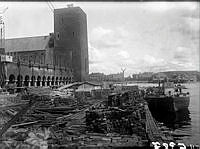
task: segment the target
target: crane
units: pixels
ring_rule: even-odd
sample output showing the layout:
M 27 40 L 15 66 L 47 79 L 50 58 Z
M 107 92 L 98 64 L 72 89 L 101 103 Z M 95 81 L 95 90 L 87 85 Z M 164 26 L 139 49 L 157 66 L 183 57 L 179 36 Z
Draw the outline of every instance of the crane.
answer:
M 3 8 L 2 11 L 0 7 L 0 14 L 4 14 L 8 8 L 7 6 L 6 8 Z
M 0 9 L 0 51 L 1 53 L 3 49 L 4 51 L 5 46 L 4 48 L 5 44 L 5 25 L 3 19 L 3 15 L 6 11 L 8 8 L 7 6 L 6 8 Z
M 55 7 L 54 6 L 50 0 L 45 1 L 47 2 L 48 6 L 52 12 L 53 14 L 54 12 Z
M 124 73 L 126 69 L 127 68 L 122 69 L 124 68 L 121 68 L 123 77 L 123 81 L 125 81 L 124 78 Z
M 5 25 L 3 19 L 3 15 L 6 11 L 8 8 L 8 7 L 4 8 L 0 8 L 0 55 L 5 54 Z M 6 73 L 7 70 L 5 65 L 7 65 L 3 62 L 2 64 L 0 61 L 0 87 L 4 86 L 5 85 Z

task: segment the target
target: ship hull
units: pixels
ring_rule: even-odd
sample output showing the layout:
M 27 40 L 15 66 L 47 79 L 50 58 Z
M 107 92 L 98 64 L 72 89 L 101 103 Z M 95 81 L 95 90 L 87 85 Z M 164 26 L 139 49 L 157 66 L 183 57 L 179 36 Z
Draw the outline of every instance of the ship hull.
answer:
M 148 96 L 150 97 L 146 97 L 145 100 L 146 100 L 151 111 L 163 111 L 174 112 L 179 111 L 185 109 L 187 109 L 189 106 L 190 101 L 190 97 L 188 96 L 171 97 L 165 96 L 157 96 L 159 97 L 153 96 Z
M 174 107 L 175 111 L 179 111 L 185 109 L 187 109 L 189 106 L 190 101 L 190 97 L 188 96 L 185 96 L 181 97 L 173 97 L 174 103 Z

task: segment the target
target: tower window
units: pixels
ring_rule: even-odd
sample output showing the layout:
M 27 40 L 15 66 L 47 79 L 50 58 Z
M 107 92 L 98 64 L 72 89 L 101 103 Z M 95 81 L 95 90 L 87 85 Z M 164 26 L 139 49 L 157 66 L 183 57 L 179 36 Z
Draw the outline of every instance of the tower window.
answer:
M 59 40 L 60 38 L 60 33 L 58 31 L 56 34 L 56 39 Z
M 73 38 L 75 34 L 73 31 Z

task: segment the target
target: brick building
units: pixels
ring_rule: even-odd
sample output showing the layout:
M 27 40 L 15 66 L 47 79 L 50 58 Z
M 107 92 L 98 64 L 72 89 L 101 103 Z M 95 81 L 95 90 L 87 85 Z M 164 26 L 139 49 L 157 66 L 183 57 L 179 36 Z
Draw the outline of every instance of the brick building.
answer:
M 13 83 L 19 86 L 43 86 L 58 85 L 63 82 L 64 84 L 76 81 L 83 81 L 87 80 L 88 75 L 89 71 L 88 56 L 87 29 L 87 22 L 86 15 L 81 8 L 77 7 L 68 7 L 70 8 L 54 9 L 54 33 L 50 33 L 48 36 L 28 37 L 22 38 L 6 39 L 5 44 L 5 53 L 4 50 L 1 54 L 1 61 L 0 66 L 1 70 L 0 74 L 1 86 L 6 84 Z

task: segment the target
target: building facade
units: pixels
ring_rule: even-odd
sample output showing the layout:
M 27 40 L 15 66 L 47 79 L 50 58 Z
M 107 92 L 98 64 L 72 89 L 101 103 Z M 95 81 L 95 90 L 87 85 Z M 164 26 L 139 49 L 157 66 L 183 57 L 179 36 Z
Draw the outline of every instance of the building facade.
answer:
M 73 69 L 74 80 L 77 81 L 84 81 L 87 79 L 89 72 L 88 48 L 87 31 L 87 21 L 86 14 L 78 7 L 70 7 L 66 9 L 56 9 L 54 13 L 54 32 L 56 36 L 55 41 L 55 56 L 59 57 L 63 55 L 63 53 L 66 53 L 65 57 L 69 60 L 70 65 Z M 67 56 L 69 54 L 70 58 Z
M 68 7 L 70 8 L 54 9 L 54 33 L 51 33 L 47 36 L 30 37 L 22 38 L 6 39 L 5 44 L 5 51 L 1 51 L 1 61 L 0 66 L 1 70 L 0 78 L 1 86 L 8 84 L 15 84 L 18 86 L 46 86 L 64 84 L 70 83 L 76 81 L 86 81 L 89 72 L 88 55 L 87 32 L 87 22 L 86 15 L 81 8 L 77 7 Z

